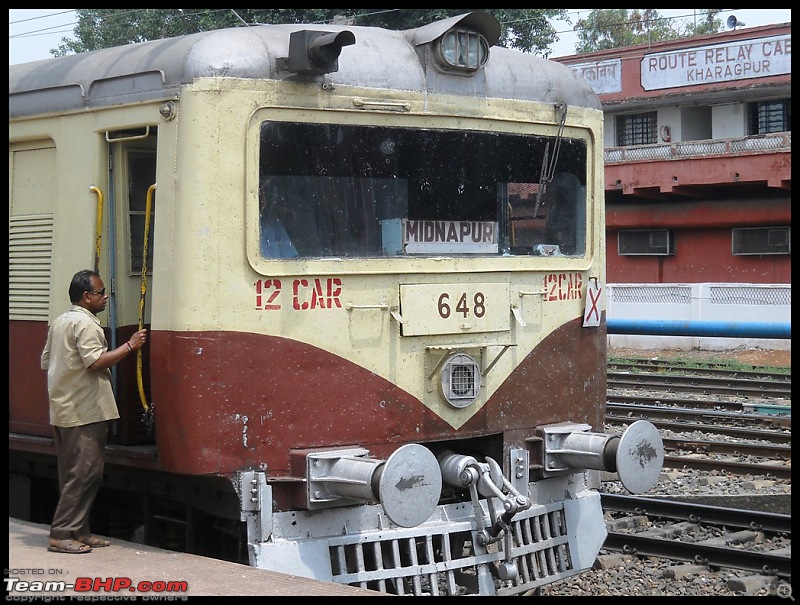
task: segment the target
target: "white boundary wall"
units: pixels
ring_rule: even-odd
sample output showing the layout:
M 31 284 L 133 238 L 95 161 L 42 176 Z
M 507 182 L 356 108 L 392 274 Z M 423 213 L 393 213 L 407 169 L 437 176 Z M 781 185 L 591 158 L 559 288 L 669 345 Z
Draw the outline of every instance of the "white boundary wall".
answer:
M 708 322 L 773 323 L 791 323 L 791 284 L 711 283 L 689 283 L 641 284 L 608 284 L 606 291 L 607 319 L 667 321 L 671 320 Z M 610 347 L 689 350 L 695 349 L 724 350 L 756 348 L 778 350 L 791 350 L 791 339 L 722 338 L 711 337 L 660 336 L 610 334 L 607 341 Z

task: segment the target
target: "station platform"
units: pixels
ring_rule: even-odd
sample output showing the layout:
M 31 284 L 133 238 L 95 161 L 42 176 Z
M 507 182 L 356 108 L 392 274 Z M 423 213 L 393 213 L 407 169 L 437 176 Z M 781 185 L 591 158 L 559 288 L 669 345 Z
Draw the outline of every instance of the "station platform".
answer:
M 47 551 L 49 527 L 9 517 L 9 558 L 5 576 L 7 601 L 10 596 L 58 600 L 58 597 L 75 596 L 93 600 L 183 600 L 187 596 L 390 596 L 380 592 L 258 569 L 239 564 L 112 539 L 112 545 L 83 554 L 55 553 Z M 19 579 L 9 583 L 9 578 Z

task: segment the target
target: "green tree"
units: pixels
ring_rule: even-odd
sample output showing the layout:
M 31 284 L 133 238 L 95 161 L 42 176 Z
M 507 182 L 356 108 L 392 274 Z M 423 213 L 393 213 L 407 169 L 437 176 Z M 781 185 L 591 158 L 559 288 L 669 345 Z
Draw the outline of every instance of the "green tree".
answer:
M 586 18 L 578 20 L 575 27 L 578 37 L 575 49 L 576 53 L 586 53 L 674 39 L 716 32 L 723 26 L 718 16 L 721 9 L 697 9 L 699 21 L 684 25 L 674 25 L 675 19 L 663 17 L 654 9 L 595 9 L 590 11 Z
M 58 48 L 50 51 L 55 57 L 150 40 L 231 27 L 242 27 L 255 24 L 296 23 L 316 24 L 339 23 L 350 25 L 381 27 L 396 30 L 409 29 L 474 10 L 492 13 L 502 25 L 500 45 L 528 52 L 537 52 L 547 56 L 550 46 L 556 41 L 556 33 L 550 19 L 565 17 L 567 9 L 299 9 L 76 9 L 78 20 L 73 33 L 74 39 L 63 38 Z

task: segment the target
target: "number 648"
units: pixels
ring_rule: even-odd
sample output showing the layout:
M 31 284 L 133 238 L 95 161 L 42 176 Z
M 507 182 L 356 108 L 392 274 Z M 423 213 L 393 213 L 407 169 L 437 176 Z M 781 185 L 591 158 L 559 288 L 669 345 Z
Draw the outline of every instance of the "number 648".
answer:
M 467 293 L 462 293 L 458 299 L 455 307 L 455 311 L 462 314 L 463 317 L 468 317 L 470 313 L 479 318 L 484 316 L 486 311 L 485 302 L 485 295 L 481 292 L 476 292 L 472 297 L 472 301 L 468 301 Z M 443 293 L 439 296 L 438 303 L 438 311 L 440 316 L 444 319 L 449 318 L 452 312 L 450 301 L 450 295 L 447 293 Z

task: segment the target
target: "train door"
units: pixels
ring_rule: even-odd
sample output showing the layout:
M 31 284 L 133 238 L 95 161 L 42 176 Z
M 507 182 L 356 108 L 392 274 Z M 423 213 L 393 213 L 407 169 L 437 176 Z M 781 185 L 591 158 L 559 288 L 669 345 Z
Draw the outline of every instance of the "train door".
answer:
M 150 328 L 152 291 L 153 239 L 156 203 L 155 202 L 157 129 L 152 126 L 140 128 L 106 132 L 106 139 L 109 144 L 109 213 L 109 268 L 102 275 L 109 275 L 112 283 L 108 319 L 111 338 L 109 344 L 112 348 L 126 341 L 140 327 Z M 149 348 L 146 347 L 116 366 L 115 385 L 120 416 L 112 432 L 112 441 L 124 444 L 150 443 L 154 441 L 150 395 Z

